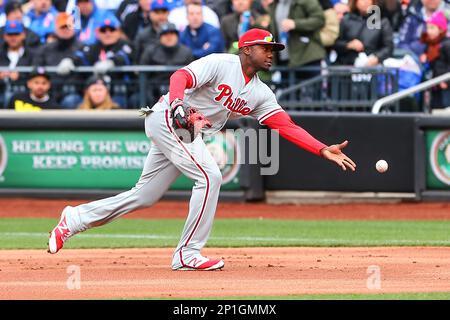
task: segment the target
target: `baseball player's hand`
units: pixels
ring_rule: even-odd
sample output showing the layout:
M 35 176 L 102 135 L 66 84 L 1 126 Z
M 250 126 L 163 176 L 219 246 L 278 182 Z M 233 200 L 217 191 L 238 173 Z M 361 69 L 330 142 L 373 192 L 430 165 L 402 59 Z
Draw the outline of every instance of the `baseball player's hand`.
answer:
M 201 130 L 202 128 L 207 127 L 211 127 L 210 121 L 201 113 L 196 109 L 187 105 L 183 101 L 179 99 L 175 99 L 171 104 L 171 116 L 173 120 L 173 126 L 179 137 L 181 141 L 188 143 L 193 141 Z
M 352 169 L 350 170 L 355 171 L 356 167 L 356 164 L 347 156 L 341 151 L 344 148 L 348 145 L 348 141 L 347 140 L 340 144 L 338 144 L 332 145 L 322 149 L 321 151 L 321 155 L 325 158 L 336 163 L 338 165 L 344 170 L 347 170 L 347 168 Z
M 174 100 L 173 100 L 171 104 L 170 104 L 172 116 L 173 116 L 174 111 L 178 108 L 178 107 L 183 106 L 184 102 L 184 101 L 178 98 Z

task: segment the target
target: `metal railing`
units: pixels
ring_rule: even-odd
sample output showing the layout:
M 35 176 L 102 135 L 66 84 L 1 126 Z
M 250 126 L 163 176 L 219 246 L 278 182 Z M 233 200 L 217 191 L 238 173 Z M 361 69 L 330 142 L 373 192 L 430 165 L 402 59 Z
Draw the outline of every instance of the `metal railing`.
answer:
M 399 73 L 398 69 L 386 68 L 365 68 L 343 67 L 329 67 L 321 70 L 321 74 L 285 89 L 279 89 L 276 93 L 277 98 L 281 105 L 288 109 L 318 111 L 351 111 L 370 112 L 373 103 L 381 97 L 391 94 L 398 91 L 398 85 Z
M 449 72 L 442 75 L 424 82 L 418 84 L 414 86 L 409 88 L 382 98 L 376 101 L 373 105 L 371 112 L 374 114 L 378 114 L 383 106 L 391 103 L 399 101 L 401 99 L 416 93 L 421 92 L 437 85 L 442 82 L 446 82 L 450 80 L 450 72 Z
M 276 94 L 281 105 L 287 109 L 323 111 L 369 111 L 375 101 L 382 97 L 398 91 L 398 70 L 383 68 L 370 68 L 336 67 L 332 66 L 327 68 L 313 67 L 302 67 L 298 68 L 282 67 L 275 67 L 269 72 L 260 73 L 260 77 Z M 169 75 L 183 66 L 149 66 L 135 65 L 116 67 L 110 70 L 107 75 L 111 78 L 110 89 L 112 94 L 118 93 L 127 96 L 128 104 L 126 108 L 135 109 L 141 106 L 151 105 L 159 99 L 160 95 L 167 93 Z M 69 81 L 63 77 L 56 77 L 52 82 L 55 93 L 62 95 L 78 92 L 81 96 L 87 79 L 94 71 L 94 67 L 77 67 Z M 13 88 L 13 92 L 26 90 L 26 80 L 7 84 Z M 12 70 L 7 67 L 0 67 L 0 71 L 16 71 L 22 73 L 30 73 L 34 67 L 18 67 Z M 305 74 L 316 75 L 299 83 L 299 77 Z M 47 72 L 56 75 L 57 67 L 45 67 Z

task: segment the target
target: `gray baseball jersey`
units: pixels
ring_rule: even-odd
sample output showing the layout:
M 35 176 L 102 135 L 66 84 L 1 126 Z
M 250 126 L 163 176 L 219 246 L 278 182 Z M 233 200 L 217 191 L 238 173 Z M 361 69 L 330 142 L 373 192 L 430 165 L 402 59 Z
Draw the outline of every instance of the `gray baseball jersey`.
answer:
M 212 124 L 212 128 L 204 130 L 204 133 L 211 134 L 221 129 L 231 115 L 235 116 L 248 115 L 256 118 L 261 122 L 276 113 L 282 111 L 281 107 L 278 103 L 274 94 L 266 84 L 261 81 L 257 75 L 252 78 L 249 83 L 245 83 L 239 56 L 231 54 L 212 54 L 195 61 L 183 68 L 190 74 L 193 79 L 193 88 L 186 90 L 184 101 L 190 105 L 196 108 L 208 118 Z M 169 93 L 163 96 L 167 108 L 169 102 Z

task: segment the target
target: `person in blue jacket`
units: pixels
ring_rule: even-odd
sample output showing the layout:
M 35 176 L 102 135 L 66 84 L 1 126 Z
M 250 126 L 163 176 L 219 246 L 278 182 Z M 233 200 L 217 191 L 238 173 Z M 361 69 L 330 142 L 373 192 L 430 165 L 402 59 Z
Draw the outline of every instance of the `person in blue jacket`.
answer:
M 98 39 L 94 44 L 84 46 L 75 52 L 76 60 L 73 64 L 78 65 L 93 66 L 95 74 L 103 75 L 107 73 L 113 68 L 117 66 L 122 66 L 131 65 L 134 63 L 133 59 L 134 55 L 131 43 L 122 38 L 121 27 L 120 22 L 114 14 L 106 14 L 102 22 L 100 22 L 96 31 Z M 112 90 L 113 98 L 122 108 L 127 106 L 128 85 L 130 80 L 130 75 L 121 73 L 112 73 L 110 77 L 112 81 Z
M 84 44 L 89 45 L 93 44 L 97 41 L 96 30 L 105 18 L 109 13 L 105 10 L 98 8 L 95 4 L 94 0 L 77 0 L 77 6 L 79 10 L 80 16 L 80 25 L 81 29 L 78 34 L 78 40 Z
M 51 0 L 31 0 L 32 8 L 26 15 L 30 24 L 27 27 L 37 34 L 39 35 L 41 43 L 46 43 L 46 36 L 49 34 L 53 34 L 55 30 L 55 20 L 58 13 L 56 9 L 52 4 Z
M 197 59 L 213 53 L 220 53 L 224 52 L 224 41 L 220 29 L 214 27 L 204 22 L 203 19 L 202 6 L 197 3 L 192 3 L 187 6 L 187 13 L 188 25 L 180 36 L 180 42 L 190 48 L 191 48 L 194 58 Z

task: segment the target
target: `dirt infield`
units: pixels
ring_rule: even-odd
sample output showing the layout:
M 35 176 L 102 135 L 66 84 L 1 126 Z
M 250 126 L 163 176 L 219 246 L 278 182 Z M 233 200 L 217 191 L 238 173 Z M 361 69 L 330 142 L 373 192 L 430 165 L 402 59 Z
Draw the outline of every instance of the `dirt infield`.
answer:
M 153 298 L 184 298 L 250 296 L 272 296 L 329 293 L 390 293 L 413 292 L 450 292 L 450 248 L 432 247 L 338 248 L 303 248 L 206 248 L 203 253 L 208 256 L 222 257 L 226 264 L 224 270 L 213 272 L 175 272 L 170 269 L 172 249 L 127 249 L 63 250 L 56 255 L 49 255 L 43 250 L 0 250 L 0 299 L 32 299 Z M 217 218 L 253 218 L 258 217 L 280 219 L 360 219 L 364 220 L 389 219 L 399 220 L 418 219 L 450 219 L 450 203 L 357 204 L 313 205 L 279 205 L 220 203 L 217 212 Z M 76 205 L 85 201 L 18 199 L 0 199 L 0 217 L 48 217 L 58 219 L 65 205 Z M 186 218 L 188 203 L 163 201 L 150 208 L 137 211 L 126 217 L 146 219 L 173 218 Z M 371 273 L 379 267 L 381 288 L 375 287 Z M 77 279 L 79 269 L 80 289 L 70 280 Z
M 450 248 L 418 248 L 392 247 L 387 248 L 217 248 L 204 250 L 206 255 L 223 257 L 227 263 L 222 271 L 206 272 L 170 271 L 171 249 L 119 249 L 97 250 L 64 250 L 56 255 L 49 255 L 43 250 L 0 250 L 0 299 L 62 299 L 107 298 L 180 298 L 242 296 L 268 296 L 327 293 L 388 293 L 411 292 L 450 292 Z M 380 290 L 373 280 L 370 266 L 377 266 L 380 271 Z M 76 279 L 80 279 L 80 289 L 76 285 Z
M 450 219 L 450 203 L 401 203 L 397 204 L 387 203 L 367 203 L 314 205 L 273 205 L 262 203 L 232 203 L 220 202 L 217 207 L 216 218 L 255 218 L 292 219 L 333 219 L 394 220 L 408 220 L 412 219 L 425 220 Z M 59 218 L 62 210 L 66 205 L 76 205 L 86 202 L 82 200 L 52 200 L 9 198 L 1 198 L 0 203 L 0 217 L 40 217 Z M 126 216 L 126 218 L 145 219 L 176 218 L 186 218 L 188 210 L 188 201 L 161 201 L 152 207 L 139 210 Z

